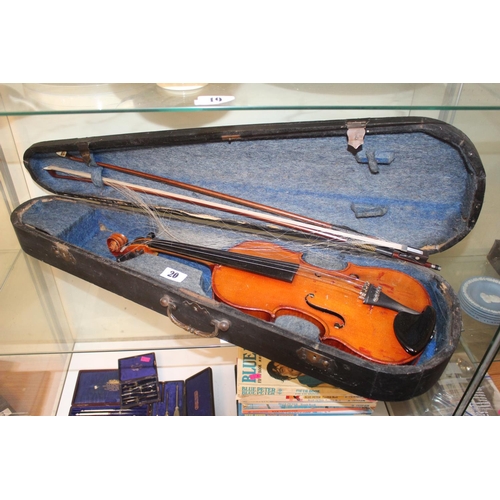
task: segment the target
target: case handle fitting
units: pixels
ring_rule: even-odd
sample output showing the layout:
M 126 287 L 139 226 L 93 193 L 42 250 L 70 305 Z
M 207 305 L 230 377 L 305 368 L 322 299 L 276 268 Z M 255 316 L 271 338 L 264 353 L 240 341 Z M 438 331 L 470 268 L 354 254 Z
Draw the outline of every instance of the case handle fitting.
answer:
M 206 338 L 210 338 L 217 337 L 220 331 L 227 331 L 231 324 L 229 320 L 225 319 L 220 320 L 212 319 L 209 323 L 214 326 L 214 330 L 211 332 L 204 332 L 197 329 L 180 321 L 172 313 L 177 309 L 177 305 L 175 303 L 167 294 L 160 298 L 160 304 L 167 309 L 167 315 L 172 322 L 177 326 L 193 334 Z M 200 307 L 194 303 L 193 308 L 196 312 Z

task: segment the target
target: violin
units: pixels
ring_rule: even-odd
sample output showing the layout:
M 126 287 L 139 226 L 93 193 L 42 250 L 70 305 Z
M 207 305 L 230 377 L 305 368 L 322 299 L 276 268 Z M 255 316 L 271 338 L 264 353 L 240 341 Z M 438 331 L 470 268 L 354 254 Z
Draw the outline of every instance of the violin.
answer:
M 421 283 L 403 272 L 390 269 L 349 264 L 343 270 L 330 270 L 306 263 L 301 253 L 291 251 L 273 243 L 261 241 L 244 242 L 228 250 L 214 249 L 155 238 L 154 233 L 129 243 L 125 235 L 114 233 L 107 240 L 109 250 L 120 262 L 144 254 L 167 254 L 207 265 L 211 269 L 214 298 L 252 316 L 271 322 L 281 315 L 293 315 L 313 323 L 319 330 L 319 338 L 322 342 L 371 361 L 386 364 L 406 364 L 416 360 L 433 336 L 436 317 L 429 295 Z

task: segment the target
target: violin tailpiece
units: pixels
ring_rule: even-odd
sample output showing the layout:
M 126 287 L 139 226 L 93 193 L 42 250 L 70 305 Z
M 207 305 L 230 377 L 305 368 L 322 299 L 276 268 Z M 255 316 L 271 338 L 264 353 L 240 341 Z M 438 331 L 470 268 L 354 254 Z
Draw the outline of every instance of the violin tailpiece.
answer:
M 436 313 L 433 307 L 427 306 L 421 314 L 417 315 L 401 312 L 394 318 L 394 330 L 397 338 L 401 345 L 409 354 L 416 355 L 421 353 L 431 339 L 433 338 L 436 321 Z

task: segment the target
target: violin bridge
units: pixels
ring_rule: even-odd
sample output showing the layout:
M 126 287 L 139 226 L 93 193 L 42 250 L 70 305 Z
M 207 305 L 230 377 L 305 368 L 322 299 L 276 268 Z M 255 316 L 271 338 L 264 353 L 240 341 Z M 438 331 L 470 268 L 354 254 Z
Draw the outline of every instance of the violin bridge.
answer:
M 365 282 L 362 288 L 358 297 L 359 299 L 363 300 L 364 303 L 368 303 L 367 300 L 368 295 L 369 291 L 374 289 L 379 291 L 379 295 L 380 293 L 380 286 L 376 289 L 368 282 Z M 376 302 L 377 299 L 372 299 Z
M 382 292 L 382 288 L 373 286 L 367 281 L 363 286 L 358 298 L 362 299 L 364 304 L 378 306 L 398 312 L 403 312 L 414 315 L 420 314 L 419 312 L 409 308 L 391 298 Z

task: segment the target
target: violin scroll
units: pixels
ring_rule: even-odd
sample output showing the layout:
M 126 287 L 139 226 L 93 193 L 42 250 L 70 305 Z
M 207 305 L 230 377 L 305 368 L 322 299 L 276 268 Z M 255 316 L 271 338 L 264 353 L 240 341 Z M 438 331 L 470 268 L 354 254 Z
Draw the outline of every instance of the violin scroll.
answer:
M 113 233 L 107 240 L 107 244 L 108 248 L 113 256 L 118 257 L 122 255 L 123 249 L 128 243 L 128 239 L 125 235 L 118 233 Z
M 156 251 L 150 249 L 147 243 L 154 237 L 154 233 L 148 234 L 146 238 L 139 238 L 135 240 L 129 245 L 129 241 L 127 237 L 120 233 L 113 233 L 107 240 L 107 246 L 113 256 L 115 256 L 118 262 L 122 262 L 143 254 L 148 253 L 156 255 Z

